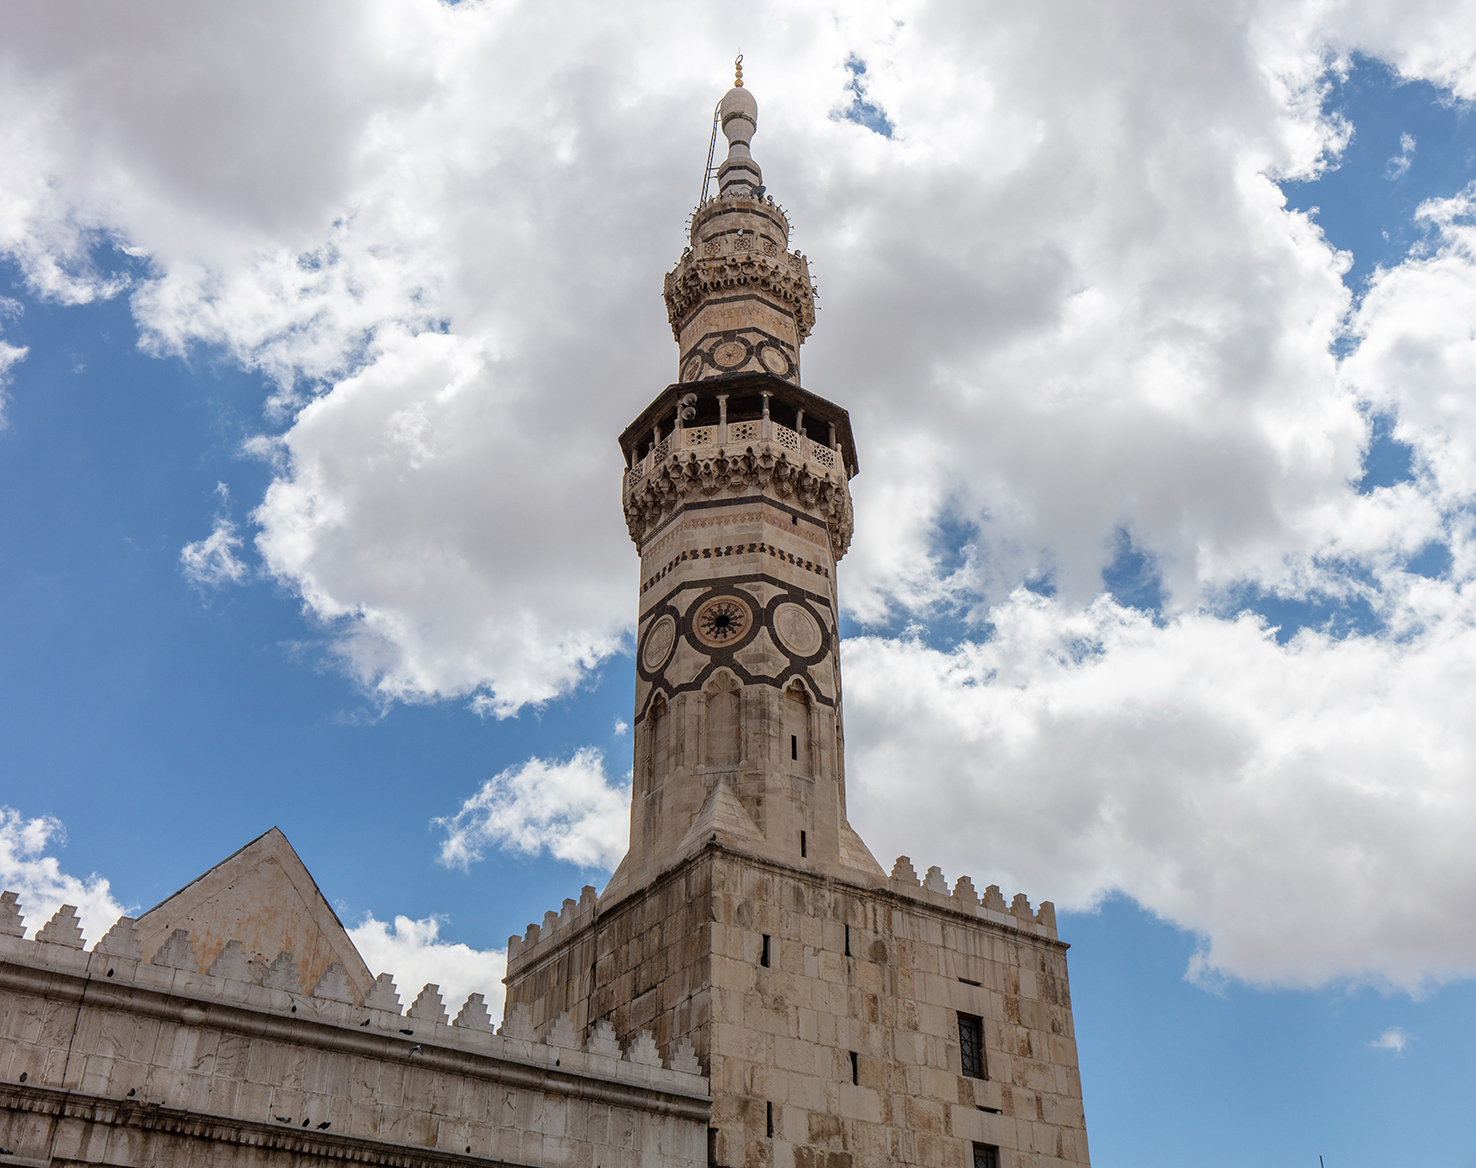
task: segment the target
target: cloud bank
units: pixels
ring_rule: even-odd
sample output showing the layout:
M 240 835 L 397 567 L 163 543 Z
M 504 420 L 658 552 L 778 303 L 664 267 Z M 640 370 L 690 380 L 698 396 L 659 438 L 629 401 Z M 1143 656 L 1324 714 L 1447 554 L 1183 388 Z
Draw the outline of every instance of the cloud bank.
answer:
M 1080 907 L 1114 887 L 1204 938 L 1199 967 L 1278 985 L 1357 977 L 1410 987 L 1476 972 L 1476 949 L 1460 939 L 1476 890 L 1463 847 L 1476 825 L 1461 779 L 1475 764 L 1463 701 L 1476 659 L 1471 633 L 1475 269 L 1471 191 L 1422 206 L 1426 244 L 1353 295 L 1341 279 L 1348 265 L 1309 216 L 1288 211 L 1278 183 L 1332 166 L 1354 128 L 1322 104 L 1328 81 L 1359 52 L 1468 101 L 1476 94 L 1476 15 L 1461 2 L 987 6 L 956 3 L 764 4 L 694 20 L 689 6 L 383 3 L 331 6 L 20 8 L 0 17 L 0 245 L 35 294 L 66 303 L 128 292 L 145 346 L 163 356 L 211 349 L 270 379 L 257 451 L 276 475 L 252 516 L 255 558 L 331 636 L 344 670 L 384 700 L 463 700 L 500 717 L 569 693 L 625 643 L 635 599 L 635 560 L 622 528 L 613 437 L 675 370 L 658 291 L 699 184 L 712 103 L 738 39 L 762 110 L 754 150 L 820 278 L 823 314 L 805 355 L 805 384 L 850 408 L 861 445 L 856 544 L 841 569 L 843 603 L 873 634 L 847 646 L 853 815 L 879 851 L 935 849 L 938 861 Z M 445 823 L 447 863 L 502 845 L 608 865 L 625 815 L 596 755 L 505 770 Z M 1378 418 L 1412 451 L 1412 475 L 1387 487 L 1359 489 Z M 223 583 L 238 551 L 218 529 L 183 561 Z M 1124 556 L 1140 566 L 1140 612 L 1102 594 Z M 1271 635 L 1246 606 L 1338 615 Z M 963 629 L 949 639 L 886 635 L 913 620 Z

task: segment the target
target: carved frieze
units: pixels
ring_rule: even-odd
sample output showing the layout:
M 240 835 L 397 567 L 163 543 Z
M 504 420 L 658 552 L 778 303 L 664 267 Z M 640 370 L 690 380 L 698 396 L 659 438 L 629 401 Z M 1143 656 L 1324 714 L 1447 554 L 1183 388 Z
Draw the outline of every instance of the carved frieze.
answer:
M 676 450 L 638 476 L 627 475 L 623 503 L 630 536 L 639 548 L 646 533 L 686 499 L 761 492 L 800 506 L 825 522 L 830 538 L 833 559 L 837 561 L 847 552 L 853 530 L 853 507 L 843 475 L 821 469 L 812 462 L 800 461 L 784 448 L 767 442 L 730 453 L 721 450 L 714 456 L 701 451 Z
M 810 334 L 815 322 L 814 295 L 799 257 L 762 255 L 751 250 L 724 255 L 684 256 L 676 268 L 665 276 L 664 294 L 674 338 L 681 341 L 680 327 L 709 295 L 730 294 L 736 289 L 746 288 L 773 298 L 793 313 L 800 343 Z

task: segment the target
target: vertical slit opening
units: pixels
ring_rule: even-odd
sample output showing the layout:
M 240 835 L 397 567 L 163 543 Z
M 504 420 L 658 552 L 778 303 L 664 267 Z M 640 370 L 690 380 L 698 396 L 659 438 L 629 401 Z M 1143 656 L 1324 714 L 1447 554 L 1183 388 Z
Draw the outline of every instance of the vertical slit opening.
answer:
M 798 744 L 797 735 L 791 735 L 791 754 L 792 760 L 798 760 Z
M 773 1103 L 769 1101 L 766 1105 L 766 1133 L 768 1138 L 773 1138 L 774 1134 L 774 1122 Z
M 849 925 L 845 925 L 845 956 L 851 956 L 851 930 Z
M 807 857 L 807 832 L 801 829 L 800 836 L 800 849 L 802 857 Z
M 762 946 L 760 960 L 761 967 L 770 967 L 771 961 L 771 940 L 770 935 L 765 934 L 762 938 Z
M 858 1052 L 851 1051 L 850 1057 L 852 1081 L 854 1085 L 859 1085 L 859 1057 Z

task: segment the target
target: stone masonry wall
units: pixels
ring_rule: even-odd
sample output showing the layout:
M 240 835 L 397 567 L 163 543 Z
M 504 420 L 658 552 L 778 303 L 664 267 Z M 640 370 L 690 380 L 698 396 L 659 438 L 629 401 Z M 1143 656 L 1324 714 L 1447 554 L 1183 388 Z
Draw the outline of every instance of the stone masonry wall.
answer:
M 126 917 L 92 951 L 84 951 L 74 912 L 66 905 L 35 939 L 0 934 L 0 1152 L 6 1164 L 227 1165 L 295 1166 L 340 1161 L 393 1165 L 505 1164 L 608 1168 L 697 1168 L 706 1161 L 708 1103 L 705 1080 L 688 1046 L 676 1046 L 666 1067 L 648 1033 L 633 1032 L 623 1051 L 608 1025 L 577 1037 L 567 1018 L 554 1019 L 537 1039 L 525 1011 L 513 1006 L 497 1033 L 478 994 L 450 1021 L 435 986 L 427 986 L 404 1013 L 389 975 L 381 976 L 368 1000 L 357 1005 L 341 974 L 329 975 L 309 994 L 238 980 L 230 968 L 202 974 L 190 966 L 188 939 L 181 929 L 153 960 L 141 960 Z
M 715 1163 L 733 1168 L 860 1168 L 896 1164 L 970 1168 L 975 1142 L 998 1147 L 1003 1168 L 1053 1168 L 1089 1163 L 1065 958 L 1048 902 L 1035 914 L 1022 894 L 1009 906 L 992 885 L 980 899 L 966 876 L 950 892 L 936 867 L 920 882 L 906 857 L 874 888 L 713 847 L 598 917 L 598 941 L 592 912 L 553 920 L 509 949 L 509 1000 L 529 1004 L 535 1020 L 586 1007 L 585 1019 L 610 1022 L 617 1034 L 644 1027 L 663 1045 L 687 1037 L 711 1074 Z M 959 1012 L 982 1018 L 986 1079 L 964 1076 L 959 1047 Z M 769 965 L 762 965 L 764 935 L 769 936 Z

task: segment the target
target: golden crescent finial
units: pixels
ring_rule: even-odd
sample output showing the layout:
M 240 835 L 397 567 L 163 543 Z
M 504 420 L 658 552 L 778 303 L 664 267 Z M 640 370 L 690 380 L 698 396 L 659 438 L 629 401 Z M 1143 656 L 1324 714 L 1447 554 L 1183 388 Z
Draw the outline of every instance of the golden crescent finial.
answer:
M 735 59 L 735 87 L 743 87 L 742 68 L 743 54 L 739 53 Z

